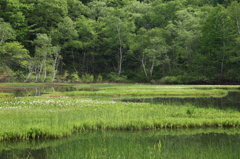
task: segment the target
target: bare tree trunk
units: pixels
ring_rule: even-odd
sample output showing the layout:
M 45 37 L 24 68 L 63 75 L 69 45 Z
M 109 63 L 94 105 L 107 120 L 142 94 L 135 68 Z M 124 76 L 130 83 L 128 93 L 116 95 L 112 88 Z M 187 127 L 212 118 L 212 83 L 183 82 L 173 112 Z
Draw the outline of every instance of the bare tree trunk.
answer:
M 46 60 L 45 62 L 44 60 L 44 77 L 42 81 L 43 82 L 45 82 L 47 75 Z
M 149 79 L 146 69 L 146 63 L 144 53 L 141 60 L 142 65 L 145 75 L 146 78 Z
M 76 72 L 77 72 L 75 65 L 75 58 L 73 53 L 73 49 L 72 47 L 71 51 L 73 58 L 73 67 Z
M 121 31 L 118 25 L 117 26 L 117 31 L 119 36 L 118 40 L 119 38 L 119 52 L 118 67 L 118 76 L 120 76 L 122 67 L 122 63 L 123 53 L 122 42 Z
M 53 67 L 52 81 L 50 82 L 54 82 L 56 75 L 59 62 L 59 50 L 55 50 L 54 54 L 55 58 L 54 60 Z
M 42 81 L 43 82 L 45 82 L 47 75 L 47 69 L 46 65 L 48 64 L 46 64 L 47 58 L 47 52 L 43 59 L 44 71 L 44 77 Z
M 35 68 L 36 78 L 35 82 L 38 82 L 40 78 L 42 70 L 42 64 L 42 63 L 38 65 L 40 65 L 38 69 L 38 67 Z
M 155 65 L 155 55 L 153 55 L 151 68 L 150 69 L 150 76 L 149 74 L 150 78 L 152 77 L 152 73 Z
M 32 64 L 28 66 L 28 71 L 29 71 L 27 76 L 24 82 L 27 82 L 30 77 L 31 77 L 33 69 L 34 66 Z
M 120 76 L 122 67 L 122 61 L 123 55 L 122 48 L 121 46 L 120 46 L 119 50 L 120 48 L 119 55 L 119 59 L 118 72 L 118 76 Z

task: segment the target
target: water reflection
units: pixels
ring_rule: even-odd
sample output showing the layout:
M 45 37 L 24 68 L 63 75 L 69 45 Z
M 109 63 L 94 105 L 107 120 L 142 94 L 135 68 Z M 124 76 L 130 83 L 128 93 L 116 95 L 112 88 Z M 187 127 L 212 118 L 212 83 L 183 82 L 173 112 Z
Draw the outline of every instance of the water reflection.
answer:
M 57 159 L 92 158 L 104 159 L 121 158 L 152 158 L 189 159 L 202 158 L 235 159 L 240 157 L 240 138 L 239 133 L 233 133 L 235 132 L 239 132 L 239 129 L 230 129 L 226 130 L 222 129 L 190 129 L 186 130 L 169 130 L 147 131 L 98 131 L 81 133 L 74 135 L 71 137 L 60 140 L 29 141 L 0 143 L 0 158 L 3 159 L 24 158 L 45 159 L 51 159 L 59 158 Z
M 184 98 L 172 97 L 165 97 L 145 98 L 137 98 L 125 99 L 121 99 L 121 101 L 128 102 L 139 102 L 144 103 L 142 102 L 156 104 L 162 103 L 160 104 L 172 104 L 182 106 L 180 105 L 186 104 L 190 104 L 199 107 L 213 107 L 221 109 L 234 109 L 240 111 L 240 102 L 239 98 L 240 96 L 240 92 L 228 92 L 228 95 L 224 97 L 220 98 L 216 97 L 188 97 Z
M 12 87 L 14 88 L 6 87 L 7 88 L 2 87 L 0 88 L 0 92 L 7 93 L 12 93 L 14 97 L 32 96 L 41 96 L 43 94 L 47 94 L 51 92 L 62 92 L 79 91 L 98 91 L 98 89 L 90 87 L 91 88 L 87 87 L 81 88 L 77 88 L 70 86 L 47 86 L 43 87 Z

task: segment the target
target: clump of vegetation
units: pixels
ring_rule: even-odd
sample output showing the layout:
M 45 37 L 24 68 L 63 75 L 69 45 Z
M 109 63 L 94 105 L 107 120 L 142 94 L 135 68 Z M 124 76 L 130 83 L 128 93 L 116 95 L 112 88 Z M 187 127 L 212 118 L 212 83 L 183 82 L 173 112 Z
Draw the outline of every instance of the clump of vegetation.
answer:
M 169 84 L 186 84 L 190 83 L 197 84 L 205 84 L 210 83 L 210 80 L 204 76 L 192 76 L 185 74 L 184 75 L 172 76 L 166 76 L 160 79 L 161 84 L 162 83 Z
M 107 79 L 111 82 L 127 82 L 127 76 L 122 75 L 118 75 L 117 73 L 112 72 L 107 75 Z
M 193 89 L 189 88 L 192 86 L 157 86 L 153 85 L 135 84 L 118 84 L 120 85 L 112 84 L 92 84 L 91 87 L 99 88 L 98 91 L 84 91 L 60 92 L 52 92 L 48 94 L 43 95 L 46 96 L 54 96 L 58 95 L 67 96 L 105 96 L 122 97 L 120 96 L 129 97 L 133 97 L 140 96 L 144 97 L 149 96 L 153 97 L 154 96 L 186 96 L 184 97 L 191 96 L 215 96 L 219 97 L 228 95 L 227 94 L 227 90 L 217 89 L 210 89 L 207 91 L 203 89 Z

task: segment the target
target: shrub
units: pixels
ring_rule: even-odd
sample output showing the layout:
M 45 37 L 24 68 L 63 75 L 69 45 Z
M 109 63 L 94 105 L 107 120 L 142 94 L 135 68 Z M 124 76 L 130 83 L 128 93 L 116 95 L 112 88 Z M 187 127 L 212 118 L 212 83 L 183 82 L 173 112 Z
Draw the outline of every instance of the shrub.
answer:
M 112 72 L 108 74 L 107 77 L 109 81 L 114 82 L 126 82 L 127 80 L 127 76 L 122 75 L 118 76 L 118 74 L 113 72 Z
M 81 82 L 81 80 L 78 75 L 77 72 L 75 72 L 73 73 L 68 75 L 66 78 L 68 82 Z
M 161 77 L 160 82 L 171 84 L 177 84 L 181 83 L 181 80 L 177 77 L 179 76 L 175 77 L 177 76 L 167 76 L 162 78 Z
M 68 71 L 65 71 L 64 73 L 60 75 L 56 75 L 55 80 L 57 82 L 63 82 L 67 80 L 65 79 L 67 79 L 69 75 Z
M 102 80 L 103 79 L 101 75 L 98 75 L 96 81 L 97 82 L 101 82 Z
M 85 74 L 81 76 L 80 81 L 83 82 L 93 82 L 94 80 L 94 76 L 89 74 Z
M 174 76 L 167 76 L 160 79 L 160 82 L 170 84 L 203 84 L 208 83 L 209 79 L 204 76 L 193 76 L 186 74 L 182 75 Z

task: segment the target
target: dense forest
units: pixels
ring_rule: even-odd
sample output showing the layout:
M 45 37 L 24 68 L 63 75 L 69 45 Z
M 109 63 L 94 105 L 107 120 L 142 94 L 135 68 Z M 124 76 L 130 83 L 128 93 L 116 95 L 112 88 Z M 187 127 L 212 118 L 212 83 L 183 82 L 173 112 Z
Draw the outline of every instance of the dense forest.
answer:
M 114 82 L 152 82 L 189 84 L 193 83 L 210 84 L 216 83 L 221 84 L 240 82 L 240 1 L 226 0 L 111 0 L 0 0 L 0 81 L 5 82 L 97 82 L 105 81 Z

